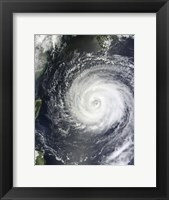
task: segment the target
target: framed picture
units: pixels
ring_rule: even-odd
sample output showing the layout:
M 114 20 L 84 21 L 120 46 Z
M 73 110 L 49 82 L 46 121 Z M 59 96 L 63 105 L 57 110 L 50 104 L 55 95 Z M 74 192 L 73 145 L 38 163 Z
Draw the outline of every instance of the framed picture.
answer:
M 169 3 L 165 0 L 117 1 L 112 0 L 104 1 L 97 1 L 21 0 L 0 0 L 0 7 L 0 89 L 0 160 L 0 195 L 1 199 L 122 199 L 169 199 L 169 150 L 168 121 L 169 96 L 168 81 L 169 77 L 168 62 L 168 26 Z

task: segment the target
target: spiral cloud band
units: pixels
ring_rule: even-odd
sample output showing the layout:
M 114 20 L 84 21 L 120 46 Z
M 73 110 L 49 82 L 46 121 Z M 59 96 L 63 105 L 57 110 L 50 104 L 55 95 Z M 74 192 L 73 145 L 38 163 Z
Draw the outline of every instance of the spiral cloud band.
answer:
M 89 53 L 79 53 L 75 52 L 62 62 L 54 63 L 46 70 L 42 86 L 42 88 L 45 92 L 46 117 L 50 123 L 48 132 L 43 128 L 36 130 L 36 134 L 40 137 L 45 150 L 55 157 L 59 164 L 70 164 L 117 165 L 128 165 L 133 161 L 134 157 L 134 66 L 132 60 L 126 56 L 116 55 L 110 56 L 107 52 Z

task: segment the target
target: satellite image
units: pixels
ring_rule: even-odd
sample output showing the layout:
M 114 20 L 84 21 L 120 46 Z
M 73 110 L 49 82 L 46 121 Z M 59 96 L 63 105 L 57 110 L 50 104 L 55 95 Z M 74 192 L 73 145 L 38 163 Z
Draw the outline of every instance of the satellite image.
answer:
M 116 166 L 127 165 L 134 165 L 134 35 L 56 35 L 39 35 L 34 35 L 35 45 L 34 53 L 35 60 L 34 64 L 35 70 L 35 165 L 112 165 Z

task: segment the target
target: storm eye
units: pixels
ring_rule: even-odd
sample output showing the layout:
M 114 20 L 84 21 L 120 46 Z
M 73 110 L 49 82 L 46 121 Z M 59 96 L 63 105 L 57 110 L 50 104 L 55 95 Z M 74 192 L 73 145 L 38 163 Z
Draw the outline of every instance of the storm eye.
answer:
M 95 99 L 92 103 L 92 107 L 97 108 L 99 108 L 101 105 L 101 101 L 96 99 L 96 101 Z

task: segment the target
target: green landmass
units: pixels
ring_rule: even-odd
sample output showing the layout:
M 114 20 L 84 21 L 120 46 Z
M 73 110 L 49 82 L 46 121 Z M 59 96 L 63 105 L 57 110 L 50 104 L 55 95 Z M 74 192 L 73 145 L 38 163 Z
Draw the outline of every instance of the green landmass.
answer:
M 41 108 L 42 102 L 42 100 L 41 99 L 37 99 L 35 102 L 35 120 L 38 116 Z
M 104 49 L 105 49 L 107 45 L 105 44 L 110 40 L 115 42 L 118 41 L 118 37 L 115 35 L 99 35 L 97 36 L 96 37 L 96 38 L 100 46 Z
M 40 78 L 44 71 L 44 68 L 40 69 L 35 72 L 35 79 L 36 81 L 39 77 Z
M 45 159 L 44 158 L 44 153 L 39 151 L 38 152 L 39 155 L 36 157 L 35 164 L 38 165 L 45 165 L 46 163 Z

